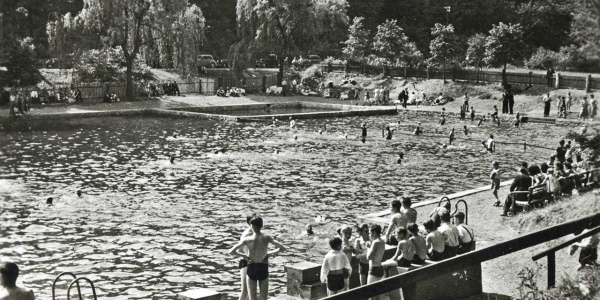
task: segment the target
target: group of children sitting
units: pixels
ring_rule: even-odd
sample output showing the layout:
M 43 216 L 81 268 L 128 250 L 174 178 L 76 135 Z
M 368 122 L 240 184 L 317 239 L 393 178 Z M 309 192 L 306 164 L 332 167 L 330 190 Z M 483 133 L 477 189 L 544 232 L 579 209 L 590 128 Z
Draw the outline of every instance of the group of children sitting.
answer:
M 228 87 L 224 90 L 223 87 L 219 87 L 219 88 L 216 93 L 216 96 L 221 97 L 237 97 L 244 96 L 245 94 L 245 90 L 241 88 L 233 87 Z
M 352 227 L 344 226 L 338 230 L 338 236 L 331 238 L 329 242 L 331 249 L 326 255 L 322 264 L 320 281 L 326 283 L 329 296 L 349 289 L 349 276 L 354 273 L 359 273 L 361 285 L 378 281 L 386 277 L 387 267 L 409 267 L 413 265 L 423 265 L 426 260 L 439 261 L 474 250 L 474 232 L 468 225 L 464 224 L 465 214 L 460 211 L 454 215 L 455 224 L 451 224 L 450 205 L 449 201 L 445 206 L 436 208 L 431 214 L 429 219 L 423 225 L 427 233 L 425 236 L 420 235 L 419 227 L 416 223 L 417 213 L 412 207 L 411 199 L 405 197 L 401 201 L 395 200 L 391 202 L 390 207 L 392 214 L 390 223 L 384 233 L 380 225 L 372 225 L 362 224 L 356 227 L 359 236 L 355 240 L 352 236 Z M 396 251 L 391 259 L 383 261 L 386 244 L 396 246 Z M 351 265 L 358 265 L 358 270 L 353 270 Z

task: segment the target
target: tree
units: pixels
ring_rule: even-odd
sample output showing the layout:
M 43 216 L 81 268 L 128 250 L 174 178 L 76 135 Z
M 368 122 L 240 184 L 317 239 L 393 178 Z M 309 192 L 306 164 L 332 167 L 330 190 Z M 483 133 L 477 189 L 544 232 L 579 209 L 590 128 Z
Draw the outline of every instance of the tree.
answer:
M 381 57 L 387 59 L 389 63 L 394 63 L 396 59 L 403 55 L 405 50 L 404 45 L 409 41 L 403 29 L 397 25 L 397 20 L 386 20 L 386 22 L 377 26 L 377 33 L 373 39 L 372 48 Z
M 457 54 L 457 39 L 454 32 L 454 28 L 451 24 L 447 25 L 443 25 L 437 22 L 434 27 L 430 30 L 433 37 L 430 44 L 431 56 L 429 60 L 433 65 L 438 65 L 442 64 L 443 68 L 443 76 L 444 84 L 446 81 L 445 71 L 447 60 L 453 61 Z
M 347 40 L 342 44 L 346 45 L 342 51 L 345 56 L 350 59 L 356 61 L 361 60 L 365 56 L 368 46 L 369 31 L 365 29 L 362 22 L 365 19 L 362 17 L 355 17 L 352 24 L 348 30 L 349 35 Z
M 5 87 L 20 87 L 37 84 L 42 78 L 36 67 L 36 48 L 32 37 L 25 35 L 27 31 L 23 29 L 27 24 L 28 10 L 13 1 L 9 2 L 0 1 L 0 67 L 3 67 L 0 71 L 0 90 Z
M 182 45 L 175 42 L 180 38 L 184 38 L 185 30 L 201 31 L 204 23 L 198 21 L 202 16 L 197 14 L 199 10 L 193 6 L 189 8 L 187 0 L 84 0 L 83 9 L 75 16 L 70 24 L 70 29 L 87 34 L 96 34 L 100 37 L 105 46 L 112 47 L 120 47 L 123 53 L 126 66 L 127 98 L 131 101 L 134 97 L 134 85 L 133 80 L 134 62 L 142 50 L 149 47 L 157 47 L 159 54 L 163 57 L 178 55 L 173 49 Z M 195 17 L 186 18 L 187 12 L 195 13 Z M 184 60 L 175 61 L 182 65 Z
M 238 74 L 247 66 L 254 53 L 259 53 L 265 51 L 276 52 L 279 56 L 280 66 L 278 84 L 281 84 L 283 71 L 284 59 L 292 54 L 307 52 L 325 42 L 333 36 L 329 32 L 347 27 L 348 19 L 346 14 L 347 0 L 238 0 L 237 7 L 238 33 L 240 40 L 230 48 L 233 66 Z
M 581 66 L 585 69 L 589 69 L 589 71 L 598 71 L 598 67 L 600 60 L 600 0 L 588 0 L 586 1 L 576 2 L 574 17 L 571 27 L 571 31 L 570 35 L 573 41 L 578 53 L 573 53 L 581 57 L 584 62 Z
M 467 64 L 480 68 L 483 66 L 485 56 L 486 46 L 486 35 L 479 33 L 470 37 L 467 42 L 468 47 L 465 60 Z
M 522 58 L 523 50 L 525 47 L 523 40 L 523 32 L 520 24 L 505 24 L 501 22 L 497 25 L 494 25 L 486 39 L 486 48 L 484 61 L 489 65 L 494 67 L 501 66 L 503 67 L 503 73 L 502 80 L 505 84 L 505 72 L 507 64 L 518 61 Z

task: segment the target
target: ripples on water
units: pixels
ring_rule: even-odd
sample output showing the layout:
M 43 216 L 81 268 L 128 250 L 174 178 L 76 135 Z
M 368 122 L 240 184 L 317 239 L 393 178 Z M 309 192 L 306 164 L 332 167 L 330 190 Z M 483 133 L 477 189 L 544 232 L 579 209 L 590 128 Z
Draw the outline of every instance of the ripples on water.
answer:
M 298 121 L 298 129 L 251 124 L 165 118 L 95 118 L 59 121 L 20 121 L 4 124 L 0 131 L 0 255 L 18 261 L 23 271 L 22 281 L 44 299 L 49 297 L 52 279 L 60 272 L 68 271 L 87 276 L 94 280 L 103 299 L 163 299 L 193 287 L 205 287 L 225 292 L 231 298 L 237 295 L 238 285 L 237 261 L 225 254 L 244 230 L 245 214 L 258 211 L 265 219 L 265 233 L 273 235 L 288 247 L 288 251 L 271 260 L 271 291 L 286 292 L 283 265 L 306 260 L 320 262 L 328 249 L 325 241 L 336 225 L 353 222 L 358 215 L 384 209 L 389 201 L 399 195 L 408 195 L 418 201 L 488 183 L 488 174 L 492 160 L 500 160 L 508 180 L 513 168 L 523 161 L 540 161 L 552 151 L 500 145 L 496 154 L 487 154 L 477 142 L 458 141 L 446 151 L 438 146 L 447 140 L 396 134 L 389 142 L 381 137 L 381 126 L 399 120 L 398 116 Z M 492 132 L 498 141 L 526 141 L 530 144 L 553 145 L 566 133 L 566 129 L 525 124 L 526 128 L 500 130 L 487 124 L 485 128 L 472 128 L 475 140 L 483 140 Z M 293 241 L 307 223 L 322 215 L 331 223 L 315 227 L 321 238 L 316 241 Z M 450 127 L 440 127 L 425 119 L 420 119 L 426 132 L 447 135 Z M 412 132 L 416 117 L 401 117 L 400 131 Z M 359 142 L 360 125 L 365 120 L 371 128 L 366 144 Z M 395 164 L 400 150 L 408 155 L 402 165 Z M 462 125 L 453 119 L 450 125 L 457 127 L 457 136 L 462 137 Z M 53 196 L 55 205 L 49 208 L 43 205 L 47 196 Z M 330 131 L 321 134 L 317 132 L 326 123 Z M 85 191 L 82 199 L 74 196 L 77 189 Z M 174 166 L 167 161 L 173 155 L 177 156 Z

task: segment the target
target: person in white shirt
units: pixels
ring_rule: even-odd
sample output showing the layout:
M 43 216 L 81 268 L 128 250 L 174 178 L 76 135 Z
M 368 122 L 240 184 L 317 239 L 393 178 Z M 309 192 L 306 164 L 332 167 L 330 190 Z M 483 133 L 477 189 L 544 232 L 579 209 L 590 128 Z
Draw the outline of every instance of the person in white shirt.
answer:
M 458 251 L 459 243 L 459 231 L 455 226 L 450 223 L 450 213 L 443 213 L 441 216 L 442 223 L 438 229 L 439 233 L 440 231 L 444 237 L 445 244 L 444 253 L 445 258 L 450 258 L 456 256 Z
M 458 254 L 463 254 L 475 250 L 474 243 L 474 232 L 472 228 L 464 223 L 465 218 L 465 214 L 463 212 L 459 212 L 454 216 L 456 227 L 459 233 L 459 245 Z
M 350 263 L 346 255 L 342 251 L 342 239 L 338 237 L 335 237 L 330 239 L 329 243 L 332 250 L 327 253 L 325 257 L 322 265 L 320 278 L 322 282 L 327 284 L 328 295 L 333 295 L 348 290 L 349 286 L 349 276 L 352 270 Z

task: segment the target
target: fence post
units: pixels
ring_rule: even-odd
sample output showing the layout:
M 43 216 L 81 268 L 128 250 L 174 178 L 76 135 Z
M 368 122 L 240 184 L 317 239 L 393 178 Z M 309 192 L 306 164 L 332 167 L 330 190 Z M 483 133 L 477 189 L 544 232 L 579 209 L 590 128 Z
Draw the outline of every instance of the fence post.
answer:
M 428 80 L 431 79 L 430 74 L 430 69 L 428 65 L 426 69 L 427 77 Z
M 327 67 L 327 72 L 330 73 L 332 72 L 332 63 L 330 62 L 328 62 Z
M 266 75 L 264 75 L 263 74 L 261 83 L 262 87 L 262 92 L 266 92 Z
M 199 94 L 202 94 L 202 79 L 200 78 L 198 78 L 198 82 L 199 86 L 198 91 Z
M 344 73 L 347 74 L 348 74 L 349 68 L 349 64 L 347 61 L 344 66 Z
M 555 84 L 555 88 L 559 88 L 560 86 L 560 73 L 558 72 L 554 73 L 556 74 Z
M 533 72 L 530 71 L 529 74 L 529 87 L 532 87 L 532 82 Z
M 479 83 L 480 69 L 481 68 L 477 68 L 476 77 L 476 83 Z
M 387 65 L 383 65 L 383 76 L 387 76 L 388 74 L 388 70 Z
M 589 92 L 590 92 L 591 88 L 591 74 L 588 74 L 586 78 L 586 82 L 585 89 L 586 93 Z
M 555 252 L 551 252 L 547 257 L 548 261 L 548 289 L 555 287 L 555 272 L 556 268 L 555 261 Z

